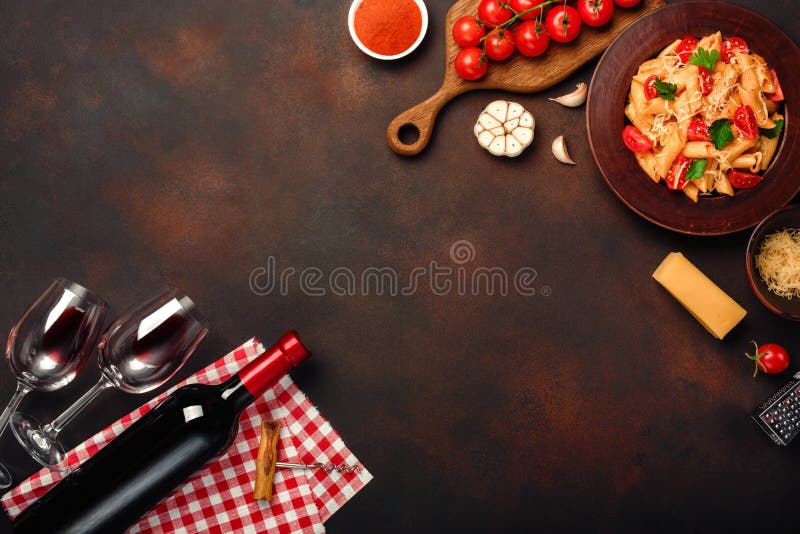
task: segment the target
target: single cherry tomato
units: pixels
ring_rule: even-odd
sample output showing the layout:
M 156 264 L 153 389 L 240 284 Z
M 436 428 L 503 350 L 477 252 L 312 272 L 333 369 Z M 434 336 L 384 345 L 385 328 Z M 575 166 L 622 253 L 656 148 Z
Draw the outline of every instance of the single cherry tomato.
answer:
M 455 23 L 452 30 L 453 37 L 456 43 L 461 47 L 478 46 L 485 33 L 484 27 L 478 21 L 474 16 L 466 15 L 459 18 Z
M 644 90 L 646 98 L 649 100 L 655 99 L 657 96 L 657 90 L 655 87 L 655 82 L 658 76 L 654 75 L 649 76 L 644 85 Z
M 622 132 L 622 139 L 627 148 L 633 152 L 643 152 L 652 149 L 653 145 L 650 139 L 648 138 L 640 131 L 632 125 L 627 125 Z
M 690 122 L 687 133 L 687 139 L 690 141 L 710 141 L 709 127 L 708 124 L 701 120 L 697 119 Z
M 753 376 L 755 377 L 759 370 L 768 374 L 776 374 L 784 372 L 788 368 L 790 361 L 788 351 L 780 345 L 772 343 L 759 346 L 754 340 L 753 343 L 756 348 L 756 353 L 753 355 L 746 353 L 745 356 L 755 362 L 755 370 Z
M 509 0 L 508 5 L 517 13 L 522 13 L 534 8 L 540 4 L 544 3 L 547 0 Z M 524 20 L 532 20 L 538 17 L 544 8 L 539 8 L 541 9 L 531 11 L 519 17 Z
M 641 1 L 642 0 L 614 0 L 614 1 L 618 7 L 628 8 L 637 6 Z
M 713 89 L 714 85 L 714 80 L 711 74 L 705 66 L 698 66 L 700 82 L 701 91 L 704 96 L 710 94 Z
M 745 53 L 749 53 L 749 48 L 747 43 L 744 39 L 737 37 L 729 37 L 723 41 L 721 48 L 722 48 L 722 56 L 723 62 L 728 63 L 731 61 L 737 52 Z
M 763 179 L 763 176 L 756 174 L 734 170 L 730 170 L 728 177 L 734 187 L 738 189 L 749 189 L 754 187 L 760 183 Z
M 698 40 L 693 36 L 685 36 L 682 40 L 676 49 L 676 52 L 680 59 L 682 63 L 686 64 L 691 56 L 694 52 L 698 45 Z
M 681 154 L 679 154 L 675 159 L 669 172 L 666 179 L 666 184 L 669 189 L 674 190 L 681 190 L 689 183 L 685 180 L 685 176 L 692 161 Z
M 508 21 L 513 16 L 513 12 L 505 6 L 505 2 L 500 0 L 481 0 L 478 9 L 478 18 L 490 28 L 500 25 Z
M 570 42 L 577 38 L 581 30 L 581 19 L 580 15 L 576 9 L 567 5 L 562 6 L 560 5 L 549 11 L 546 17 L 545 24 L 548 33 L 553 40 L 562 43 Z
M 550 40 L 549 36 L 538 20 L 523 22 L 517 29 L 515 33 L 515 40 L 517 49 L 522 56 L 531 57 L 536 57 L 541 55 L 547 50 Z
M 491 59 L 497 61 L 503 61 L 512 55 L 515 49 L 515 44 L 513 35 L 511 30 L 505 29 L 498 30 L 496 29 L 486 38 L 484 46 L 487 56 Z
M 753 110 L 748 104 L 738 107 L 734 114 L 734 123 L 744 139 L 755 139 L 759 132 L 756 118 Z
M 614 5 L 612 0 L 579 0 L 577 8 L 583 23 L 592 27 L 600 27 L 608 23 L 611 19 L 613 15 Z
M 769 69 L 773 80 L 773 84 L 775 89 L 774 93 L 770 94 L 768 97 L 768 99 L 774 102 L 780 102 L 784 100 L 784 95 L 776 71 L 773 69 Z
M 466 47 L 459 52 L 454 62 L 454 66 L 457 73 L 462 79 L 470 81 L 478 80 L 486 74 L 488 67 L 488 61 L 482 49 L 475 47 Z

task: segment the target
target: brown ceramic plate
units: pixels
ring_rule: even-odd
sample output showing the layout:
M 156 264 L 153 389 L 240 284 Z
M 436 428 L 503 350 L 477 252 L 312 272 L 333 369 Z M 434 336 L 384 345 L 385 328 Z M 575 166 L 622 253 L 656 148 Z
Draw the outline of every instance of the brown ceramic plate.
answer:
M 800 132 L 792 111 L 799 109 L 800 87 L 800 49 L 780 29 L 763 17 L 745 8 L 718 1 L 687 1 L 665 7 L 642 17 L 616 38 L 601 58 L 592 80 L 587 103 L 587 127 L 590 144 L 597 164 L 608 186 L 631 209 L 646 219 L 662 227 L 682 233 L 698 235 L 720 235 L 740 231 L 754 226 L 775 210 L 786 205 L 800 189 L 800 171 L 795 169 L 800 157 Z M 654 56 L 676 39 L 688 35 L 703 36 L 718 30 L 725 36 L 739 36 L 746 40 L 752 51 L 761 55 L 778 72 L 785 98 L 785 130 L 774 160 L 764 175 L 764 181 L 753 189 L 738 191 L 734 197 L 716 196 L 701 198 L 696 205 L 683 195 L 653 182 L 639 167 L 635 159 L 622 142 L 621 133 L 625 124 L 624 110 L 631 79 L 642 62 Z

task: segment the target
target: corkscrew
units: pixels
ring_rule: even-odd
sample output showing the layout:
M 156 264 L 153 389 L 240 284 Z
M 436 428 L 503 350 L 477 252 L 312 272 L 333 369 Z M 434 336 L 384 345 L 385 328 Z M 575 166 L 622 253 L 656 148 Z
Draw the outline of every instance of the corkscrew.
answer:
M 308 464 L 284 462 L 276 462 L 276 467 L 291 469 L 300 469 L 304 470 L 311 469 L 320 469 L 329 474 L 334 471 L 335 471 L 341 474 L 357 474 L 361 473 L 362 469 L 360 465 L 334 464 L 333 463 L 327 464 L 321 462 Z

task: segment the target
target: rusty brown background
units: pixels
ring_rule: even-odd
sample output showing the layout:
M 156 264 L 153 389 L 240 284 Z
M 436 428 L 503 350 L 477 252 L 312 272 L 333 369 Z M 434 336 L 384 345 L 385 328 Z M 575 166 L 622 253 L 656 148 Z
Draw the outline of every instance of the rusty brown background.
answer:
M 769 314 L 749 291 L 743 265 L 747 234 L 708 239 L 675 235 L 641 220 L 620 203 L 600 180 L 586 142 L 583 109 L 568 110 L 546 100 L 590 79 L 593 64 L 543 95 L 516 96 L 538 119 L 534 145 L 518 160 L 493 159 L 474 142 L 471 124 L 497 91 L 465 95 L 444 109 L 429 149 L 415 160 L 398 158 L 385 147 L 384 128 L 395 115 L 436 91 L 444 58 L 440 32 L 449 2 L 430 0 L 431 29 L 420 50 L 404 61 L 389 64 L 370 60 L 355 48 L 345 28 L 348 2 L 327 0 L 265 1 L 77 2 L 5 1 L 0 6 L 0 325 L 6 331 L 51 279 L 63 274 L 106 296 L 116 313 L 172 280 L 195 298 L 212 322 L 212 334 L 178 377 L 189 376 L 252 334 L 269 342 L 289 327 L 302 332 L 316 356 L 294 376 L 376 477 L 371 484 L 327 523 L 328 532 L 674 532 L 765 531 L 796 523 L 798 449 L 774 447 L 748 419 L 748 413 L 784 379 L 751 375 L 750 362 L 742 356 L 751 339 L 784 343 L 800 362 L 797 326 Z M 306 297 L 295 285 L 288 295 L 256 296 L 247 285 L 251 271 L 275 256 L 281 269 L 390 266 L 405 274 L 434 260 L 448 265 L 450 244 L 467 239 L 477 250 L 472 266 L 535 267 L 538 287 L 550 286 L 551 296 L 436 296 L 425 290 L 413 296 Z M 717 342 L 649 277 L 660 260 L 673 249 L 682 251 L 750 311 L 726 342 Z M 147 399 L 109 391 L 62 434 L 72 446 Z M 93 365 L 59 392 L 29 395 L 22 407 L 49 420 L 97 379 Z M 766 14 L 797 41 L 800 32 L 795 1 L 737 2 Z M 19 481 L 37 469 L 8 434 L 2 437 L 0 456 Z M 550 140 L 564 133 L 577 166 L 561 166 L 550 154 Z M 0 378 L 2 403 L 11 395 L 14 380 L 5 370 Z

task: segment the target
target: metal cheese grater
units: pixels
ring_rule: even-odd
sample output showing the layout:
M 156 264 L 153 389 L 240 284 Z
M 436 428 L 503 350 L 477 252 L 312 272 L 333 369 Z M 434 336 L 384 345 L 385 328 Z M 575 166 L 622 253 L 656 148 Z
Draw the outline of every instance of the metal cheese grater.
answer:
M 800 432 L 800 371 L 793 376 L 793 380 L 787 383 L 754 410 L 752 417 L 774 442 L 782 446 L 787 446 Z

